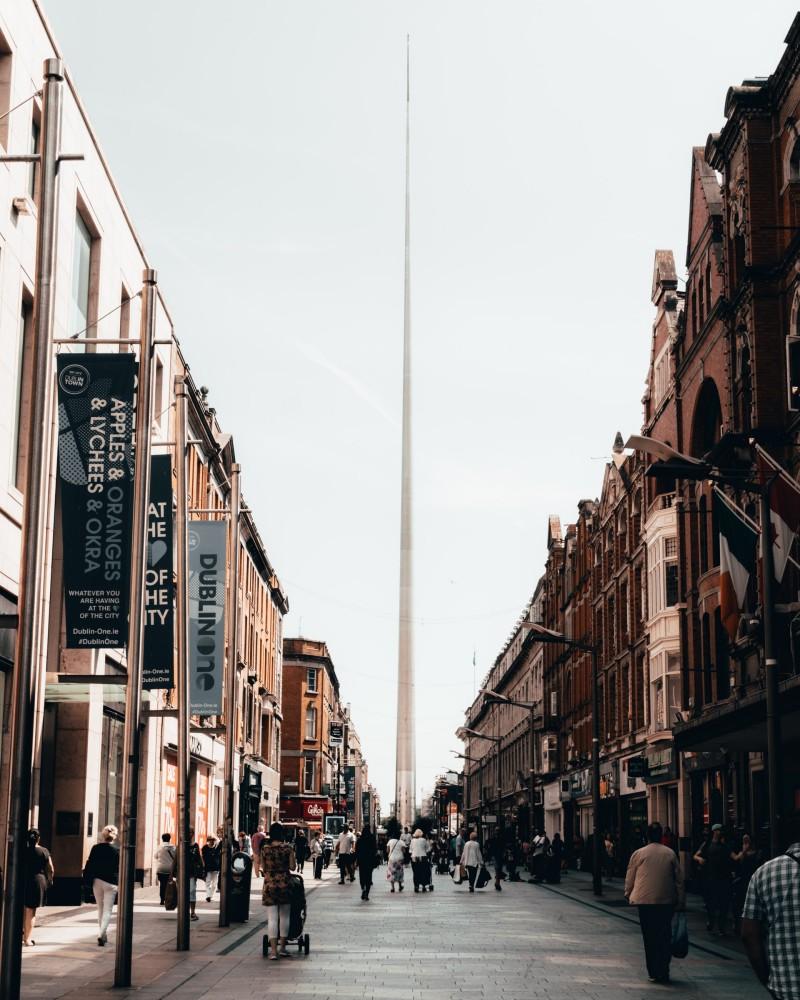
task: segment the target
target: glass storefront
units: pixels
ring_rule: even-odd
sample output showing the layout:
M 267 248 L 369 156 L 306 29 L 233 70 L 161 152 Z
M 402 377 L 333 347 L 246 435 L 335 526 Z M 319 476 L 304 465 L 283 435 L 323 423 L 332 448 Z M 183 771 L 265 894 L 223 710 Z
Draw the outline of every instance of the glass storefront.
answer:
M 122 770 L 124 750 L 123 734 L 124 724 L 121 717 L 104 707 L 102 725 L 101 764 L 98 818 L 97 828 L 99 832 L 105 825 L 114 825 L 120 828 L 122 813 Z

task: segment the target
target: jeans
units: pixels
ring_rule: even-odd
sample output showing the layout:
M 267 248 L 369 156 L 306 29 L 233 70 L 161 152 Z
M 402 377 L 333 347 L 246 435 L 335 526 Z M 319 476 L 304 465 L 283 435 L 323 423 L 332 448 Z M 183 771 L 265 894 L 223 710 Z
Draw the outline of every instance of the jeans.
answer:
M 206 890 L 206 895 L 207 899 L 212 899 L 218 888 L 219 875 L 219 871 L 207 871 L 205 880 Z
M 718 920 L 718 928 L 720 932 L 724 931 L 731 899 L 731 882 L 726 879 L 708 879 L 705 888 L 705 902 L 709 924 L 713 927 L 715 916 Z
M 313 862 L 313 870 L 315 879 L 322 879 L 323 861 L 323 855 L 321 854 L 314 857 Z
M 106 936 L 117 894 L 117 886 L 96 877 L 93 881 L 93 892 L 97 905 L 100 938 Z
M 478 866 L 472 866 L 468 865 L 466 867 L 468 875 L 469 884 L 469 888 L 471 892 L 473 892 L 478 872 Z
M 269 940 L 274 940 L 280 937 L 286 938 L 288 936 L 290 917 L 290 904 L 287 903 L 269 905 L 266 907 L 267 913 L 268 928 L 267 935 Z
M 638 905 L 640 924 L 644 945 L 648 975 L 655 980 L 664 980 L 668 978 L 671 958 L 671 921 L 674 907 L 670 904 Z
M 160 903 L 163 904 L 165 899 L 165 890 L 167 885 L 172 877 L 172 874 L 168 872 L 166 873 L 158 872 L 157 877 L 159 885 L 159 891 Z

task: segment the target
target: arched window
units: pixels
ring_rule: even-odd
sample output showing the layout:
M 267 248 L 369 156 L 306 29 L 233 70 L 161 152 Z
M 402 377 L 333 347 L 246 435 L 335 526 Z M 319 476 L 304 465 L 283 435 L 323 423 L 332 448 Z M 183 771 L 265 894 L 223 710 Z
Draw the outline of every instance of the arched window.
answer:
M 800 138 L 796 138 L 791 150 L 788 163 L 788 180 L 792 181 L 796 181 L 800 180 Z
M 720 399 L 718 391 L 713 379 L 708 378 L 703 383 L 699 392 L 693 418 L 692 437 L 692 454 L 696 457 L 702 457 L 718 442 L 721 434 L 722 420 Z

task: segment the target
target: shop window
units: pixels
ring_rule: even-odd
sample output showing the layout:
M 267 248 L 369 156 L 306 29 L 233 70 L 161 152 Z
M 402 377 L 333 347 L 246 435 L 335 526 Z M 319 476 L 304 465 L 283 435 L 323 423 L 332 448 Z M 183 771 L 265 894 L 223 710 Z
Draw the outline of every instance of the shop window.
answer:
M 0 32 L 0 143 L 4 149 L 8 150 L 9 128 L 9 112 L 11 104 L 12 68 L 12 55 L 11 50 L 4 36 Z
M 303 788 L 305 793 L 313 793 L 315 789 L 315 758 L 306 756 L 304 759 Z
M 309 706 L 306 711 L 305 724 L 305 740 L 316 740 L 317 722 L 317 710 L 314 706 Z
M 104 709 L 102 723 L 101 746 L 101 765 L 97 830 L 107 825 L 121 826 L 122 808 L 122 779 L 124 747 L 124 724 L 121 718 Z
M 318 671 L 314 668 L 309 668 L 307 671 L 307 689 L 309 693 L 317 693 L 318 689 L 317 685 L 318 679 Z

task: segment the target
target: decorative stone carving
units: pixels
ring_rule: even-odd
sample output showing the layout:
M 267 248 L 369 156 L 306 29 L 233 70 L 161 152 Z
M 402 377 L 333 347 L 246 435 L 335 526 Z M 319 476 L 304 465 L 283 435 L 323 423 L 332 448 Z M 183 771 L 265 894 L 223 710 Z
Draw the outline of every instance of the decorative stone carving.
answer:
M 739 163 L 728 185 L 728 199 L 730 214 L 730 225 L 734 234 L 744 236 L 747 222 L 746 209 L 746 182 L 743 164 Z

